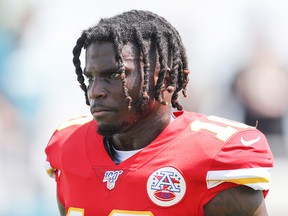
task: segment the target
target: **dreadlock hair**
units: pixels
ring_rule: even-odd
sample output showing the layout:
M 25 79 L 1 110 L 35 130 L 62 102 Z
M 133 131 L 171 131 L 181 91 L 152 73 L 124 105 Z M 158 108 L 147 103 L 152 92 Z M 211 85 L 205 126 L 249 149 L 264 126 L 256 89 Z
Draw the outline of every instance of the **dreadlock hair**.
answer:
M 115 58 L 118 65 L 118 70 L 121 74 L 122 88 L 128 104 L 128 109 L 131 108 L 132 99 L 129 95 L 126 85 L 125 70 L 122 54 L 122 48 L 124 44 L 131 43 L 139 47 L 143 60 L 143 72 L 144 70 L 141 104 L 145 107 L 145 101 L 148 101 L 149 97 L 147 93 L 149 89 L 149 75 L 150 67 L 149 56 L 149 51 L 145 45 L 145 41 L 156 44 L 156 55 L 160 64 L 160 69 L 158 79 L 155 88 L 154 96 L 157 101 L 162 104 L 168 104 L 163 100 L 161 92 L 165 89 L 164 79 L 169 74 L 170 80 L 167 89 L 168 92 L 173 93 L 171 100 L 172 107 L 182 111 L 183 108 L 178 101 L 178 92 L 182 90 L 184 97 L 187 97 L 187 91 L 186 87 L 188 83 L 188 76 L 189 72 L 187 59 L 184 47 L 180 36 L 177 30 L 165 19 L 151 12 L 147 11 L 132 10 L 110 18 L 101 19 L 97 25 L 83 31 L 73 50 L 73 62 L 77 76 L 78 81 L 82 90 L 84 91 L 87 105 L 90 105 L 87 93 L 87 88 L 81 67 L 80 56 L 82 49 L 86 49 L 92 42 L 113 42 L 116 53 Z M 171 65 L 171 70 L 168 65 L 169 61 Z

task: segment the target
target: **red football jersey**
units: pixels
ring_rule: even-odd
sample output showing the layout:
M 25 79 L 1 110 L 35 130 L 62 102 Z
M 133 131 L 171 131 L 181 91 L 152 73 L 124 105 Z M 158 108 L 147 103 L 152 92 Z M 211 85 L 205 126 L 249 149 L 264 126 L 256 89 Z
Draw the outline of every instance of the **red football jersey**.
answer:
M 213 116 L 206 116 L 201 114 L 185 112 L 177 112 L 177 117 L 153 142 L 131 157 L 119 164 L 115 164 L 106 151 L 102 136 L 97 133 L 97 123 L 90 117 L 82 117 L 73 119 L 59 127 L 52 136 L 46 149 L 47 159 L 47 173 L 56 177 L 58 196 L 65 207 L 68 216 L 82 216 L 109 215 L 113 216 L 142 215 L 158 215 L 173 216 L 190 215 L 200 216 L 204 214 L 203 206 L 221 191 L 239 184 L 248 186 L 258 190 L 263 190 L 265 194 L 270 189 L 271 177 L 270 172 L 273 165 L 273 157 L 265 137 L 259 130 L 244 124 Z

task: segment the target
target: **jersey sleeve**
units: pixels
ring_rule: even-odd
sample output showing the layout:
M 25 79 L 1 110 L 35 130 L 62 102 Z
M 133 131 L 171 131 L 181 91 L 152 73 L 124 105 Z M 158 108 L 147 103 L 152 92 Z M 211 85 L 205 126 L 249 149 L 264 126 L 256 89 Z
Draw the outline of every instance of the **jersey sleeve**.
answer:
M 226 143 L 217 154 L 213 160 L 207 173 L 206 180 L 208 189 L 213 188 L 225 182 L 232 183 L 239 185 L 245 185 L 256 190 L 269 191 L 271 184 L 271 172 L 273 165 L 273 157 L 269 146 L 265 136 L 258 130 L 252 127 L 241 131 L 233 136 Z
M 92 120 L 92 117 L 88 116 L 83 116 L 79 117 L 73 118 L 61 124 L 55 131 L 51 137 L 45 149 L 46 157 L 45 165 L 44 165 L 47 173 L 50 177 L 55 178 L 60 173 L 61 169 L 61 158 L 63 146 L 69 138 L 79 127 L 80 126 Z

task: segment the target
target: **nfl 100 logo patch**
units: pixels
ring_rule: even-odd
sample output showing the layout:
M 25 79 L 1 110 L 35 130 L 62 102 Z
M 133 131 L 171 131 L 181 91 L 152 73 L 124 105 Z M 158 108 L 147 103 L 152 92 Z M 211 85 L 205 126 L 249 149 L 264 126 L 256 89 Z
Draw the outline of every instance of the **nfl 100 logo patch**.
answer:
M 120 174 L 121 175 L 123 172 L 123 170 L 119 170 L 115 171 L 106 171 L 104 175 L 103 182 L 107 182 L 107 187 L 110 191 L 111 190 L 115 187 L 115 184 Z
M 164 167 L 159 169 L 152 173 L 148 179 L 147 184 L 147 192 L 150 199 L 156 204 L 160 206 L 166 207 L 174 205 L 181 201 L 181 200 L 184 196 L 186 191 L 186 184 L 184 178 L 180 172 L 176 169 L 172 167 Z

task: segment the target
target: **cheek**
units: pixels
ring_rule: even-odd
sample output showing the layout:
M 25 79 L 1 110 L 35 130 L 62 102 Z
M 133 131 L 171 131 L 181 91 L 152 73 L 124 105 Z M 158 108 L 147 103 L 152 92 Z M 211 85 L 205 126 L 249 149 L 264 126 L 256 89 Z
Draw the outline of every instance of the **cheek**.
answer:
M 134 100 L 138 99 L 141 95 L 143 83 L 142 82 L 141 77 L 137 77 L 135 78 L 126 78 L 126 85 L 128 92 L 129 96 Z
M 113 91 L 110 91 L 110 94 L 114 101 L 116 101 L 120 106 L 126 104 L 126 99 L 125 99 L 126 97 L 123 91 L 123 88 L 121 83 L 119 86 L 113 88 Z

